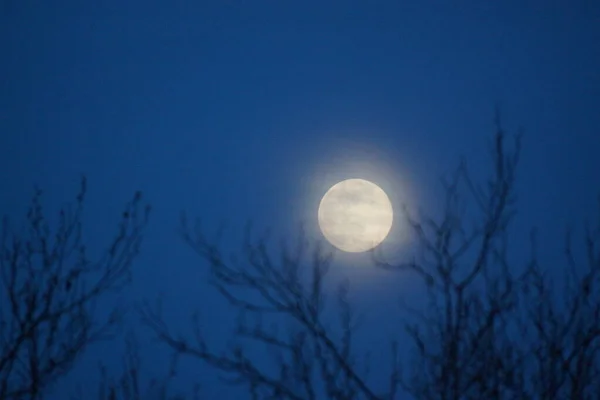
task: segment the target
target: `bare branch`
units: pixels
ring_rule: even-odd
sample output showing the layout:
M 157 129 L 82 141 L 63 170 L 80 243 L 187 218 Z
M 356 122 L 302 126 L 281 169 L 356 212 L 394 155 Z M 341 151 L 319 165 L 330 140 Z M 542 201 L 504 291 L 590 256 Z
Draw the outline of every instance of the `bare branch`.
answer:
M 142 204 L 141 194 L 137 193 L 125 209 L 115 238 L 102 258 L 96 261 L 89 259 L 82 238 L 82 228 L 81 219 L 86 191 L 86 182 L 83 178 L 75 205 L 63 208 L 60 212 L 58 226 L 52 230 L 44 216 L 41 203 L 41 191 L 37 190 L 27 215 L 28 231 L 22 235 L 15 233 L 5 219 L 0 240 L 0 281 L 3 289 L 0 293 L 0 308 L 2 324 L 0 324 L 0 399 L 23 398 L 38 399 L 45 387 L 67 373 L 72 367 L 74 362 L 89 344 L 107 337 L 118 320 L 119 310 L 115 309 L 104 321 L 94 317 L 93 310 L 94 302 L 104 294 L 121 289 L 130 280 L 130 267 L 140 248 L 143 230 L 148 219 L 149 209 Z

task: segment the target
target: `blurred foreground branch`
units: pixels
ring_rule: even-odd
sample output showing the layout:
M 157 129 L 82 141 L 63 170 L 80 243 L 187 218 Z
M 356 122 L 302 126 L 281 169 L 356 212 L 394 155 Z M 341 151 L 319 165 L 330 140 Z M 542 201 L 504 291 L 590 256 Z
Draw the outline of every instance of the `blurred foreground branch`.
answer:
M 0 399 L 40 399 L 45 388 L 67 373 L 89 344 L 106 338 L 118 321 L 119 310 L 114 308 L 105 320 L 94 314 L 94 304 L 102 295 L 122 289 L 129 281 L 131 264 L 139 252 L 143 230 L 148 219 L 149 207 L 143 205 L 141 196 L 138 192 L 123 212 L 116 236 L 109 244 L 107 251 L 97 260 L 90 259 L 82 240 L 82 217 L 86 186 L 84 179 L 73 207 L 65 207 L 59 213 L 57 226 L 52 228 L 45 217 L 41 206 L 41 191 L 37 190 L 27 214 L 27 232 L 18 235 L 4 219 L 0 240 Z

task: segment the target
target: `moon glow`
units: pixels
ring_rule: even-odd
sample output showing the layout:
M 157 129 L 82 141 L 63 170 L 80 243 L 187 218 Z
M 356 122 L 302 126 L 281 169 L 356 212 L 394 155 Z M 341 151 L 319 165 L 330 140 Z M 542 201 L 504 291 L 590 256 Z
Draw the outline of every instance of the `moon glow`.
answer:
M 385 192 L 378 186 L 371 182 L 361 179 L 349 179 L 340 182 L 331 187 L 322 198 L 318 211 L 318 222 L 321 230 L 326 239 L 334 246 L 342 251 L 355 253 L 367 251 L 379 245 L 387 236 L 391 228 L 393 219 L 393 211 L 391 203 Z

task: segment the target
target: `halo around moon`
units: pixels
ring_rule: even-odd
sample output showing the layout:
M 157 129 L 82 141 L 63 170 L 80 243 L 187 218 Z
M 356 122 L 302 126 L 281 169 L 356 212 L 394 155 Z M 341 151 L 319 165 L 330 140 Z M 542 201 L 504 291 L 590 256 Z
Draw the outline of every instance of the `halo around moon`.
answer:
M 355 253 L 367 251 L 379 245 L 387 236 L 391 228 L 393 220 L 393 211 L 391 203 L 385 192 L 378 186 L 371 182 L 361 179 L 349 179 L 340 182 L 331 187 L 322 198 L 318 211 L 318 220 L 321 231 L 327 240 L 334 246 L 342 251 Z

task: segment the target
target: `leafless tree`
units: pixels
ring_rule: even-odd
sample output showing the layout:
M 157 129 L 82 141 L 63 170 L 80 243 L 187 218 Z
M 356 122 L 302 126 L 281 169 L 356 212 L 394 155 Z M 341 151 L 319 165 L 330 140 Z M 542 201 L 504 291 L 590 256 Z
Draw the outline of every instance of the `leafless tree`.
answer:
M 263 355 L 251 354 L 245 350 L 242 342 L 235 343 L 225 355 L 210 349 L 202 334 L 198 319 L 194 317 L 194 339 L 187 340 L 171 332 L 158 310 L 147 307 L 142 311 L 145 321 L 177 354 L 195 357 L 226 373 L 231 384 L 246 384 L 253 399 L 316 399 L 325 396 L 333 399 L 380 398 L 364 379 L 365 371 L 357 368 L 352 343 L 353 326 L 356 321 L 347 301 L 347 285 L 340 285 L 337 298 L 341 317 L 338 330 L 328 329 L 323 317 L 326 301 L 323 291 L 323 284 L 332 259 L 330 254 L 317 247 L 309 255 L 305 236 L 301 234 L 293 249 L 282 244 L 283 249 L 276 259 L 268 250 L 266 236 L 253 239 L 249 229 L 244 244 L 244 258 L 242 262 L 226 262 L 226 257 L 197 230 L 190 229 L 183 220 L 183 237 L 200 255 L 210 261 L 212 283 L 229 302 L 239 310 L 239 316 L 236 331 L 237 338 L 265 346 L 273 361 L 267 361 Z M 303 271 L 305 258 L 308 258 L 309 271 Z
M 193 325 L 193 335 L 188 337 L 172 331 L 157 308 L 145 307 L 142 312 L 145 322 L 176 354 L 194 357 L 226 374 L 232 384 L 247 385 L 252 399 L 398 399 L 404 394 L 415 399 L 461 400 L 466 399 L 591 399 L 599 393 L 600 274 L 600 224 L 588 227 L 585 239 L 585 268 L 576 261 L 571 240 L 567 241 L 564 284 L 559 292 L 550 285 L 552 278 L 538 263 L 534 235 L 531 241 L 532 258 L 517 265 L 510 257 L 510 225 L 516 214 L 515 181 L 521 146 L 521 136 L 516 136 L 512 146 L 507 145 L 507 137 L 499 123 L 490 148 L 492 172 L 486 181 L 478 184 L 463 160 L 449 179 L 443 180 L 444 200 L 441 216 L 415 215 L 406 208 L 404 214 L 417 242 L 414 259 L 391 262 L 378 251 L 372 253 L 375 267 L 395 272 L 410 272 L 422 280 L 427 293 L 424 305 L 402 304 L 397 317 L 407 319 L 405 334 L 414 346 L 413 359 L 400 361 L 397 342 L 392 343 L 388 388 L 383 391 L 373 388 L 368 379 L 368 364 L 357 362 L 364 354 L 354 348 L 356 317 L 348 301 L 348 286 L 343 283 L 339 287 L 336 308 L 340 323 L 332 327 L 327 313 L 332 302 L 326 299 L 325 281 L 333 257 L 318 246 L 310 246 L 302 233 L 293 247 L 282 244 L 279 253 L 270 250 L 268 237 L 246 234 L 242 252 L 233 257 L 224 254 L 217 241 L 209 239 L 198 226 L 192 227 L 183 218 L 182 237 L 209 265 L 211 285 L 240 313 L 231 348 L 220 353 L 207 341 L 196 316 Z M 273 354 L 273 362 L 265 361 L 265 354 Z
M 172 379 L 176 374 L 175 365 L 171 365 L 169 371 L 164 377 L 159 379 L 155 378 L 149 379 L 147 374 L 144 370 L 138 342 L 133 335 L 129 335 L 126 339 L 126 350 L 123 359 L 123 369 L 117 377 L 111 375 L 104 365 L 100 365 L 100 379 L 98 392 L 96 398 L 98 400 L 183 400 L 187 399 L 200 400 L 199 387 L 197 384 L 191 392 L 191 397 L 181 394 L 174 394 Z M 77 395 L 72 397 L 72 400 L 81 400 L 91 398 L 89 391 L 80 387 Z
M 600 223 L 587 224 L 583 250 L 584 266 L 575 261 L 571 234 L 567 235 L 565 258 L 545 268 L 538 263 L 535 230 L 531 234 L 531 258 L 518 265 L 510 262 L 508 247 L 510 242 L 507 229 L 516 212 L 514 190 L 515 174 L 520 152 L 520 137 L 516 137 L 514 151 L 507 151 L 506 137 L 499 123 L 491 156 L 495 172 L 483 187 L 475 184 L 465 164 L 461 163 L 451 181 L 445 184 L 445 208 L 440 220 L 425 217 L 413 218 L 407 213 L 407 219 L 418 239 L 420 256 L 410 262 L 391 264 L 376 256 L 376 264 L 383 268 L 398 271 L 411 271 L 422 277 L 427 289 L 427 307 L 424 311 L 405 305 L 405 309 L 415 318 L 405 327 L 415 346 L 415 359 L 411 361 L 411 368 L 400 380 L 403 387 L 417 399 L 593 399 L 600 391 L 600 290 Z M 553 286 L 557 277 L 550 274 L 554 270 L 563 271 L 562 287 L 558 290 Z M 474 223 L 467 225 L 469 215 Z
M 94 313 L 96 301 L 108 293 L 122 289 L 129 282 L 131 265 L 140 248 L 142 233 L 148 218 L 149 208 L 142 203 L 141 193 L 137 192 L 123 212 L 116 236 L 109 242 L 107 251 L 97 260 L 90 259 L 82 239 L 82 216 L 87 182 L 83 179 L 75 204 L 60 210 L 57 226 L 53 229 L 42 211 L 41 191 L 36 191 L 27 215 L 27 230 L 21 233 L 11 228 L 5 218 L 0 240 L 0 399 L 41 399 L 45 389 L 70 371 L 75 361 L 91 343 L 108 337 L 119 320 L 119 309 L 115 308 L 106 319 Z
M 594 223 L 587 223 L 583 237 L 583 246 L 575 246 L 571 232 L 567 233 L 565 242 L 563 268 L 559 277 L 560 283 L 533 257 L 530 266 L 522 278 L 521 302 L 518 323 L 519 340 L 515 340 L 515 346 L 520 352 L 523 361 L 515 371 L 522 387 L 521 391 L 528 398 L 551 399 L 597 399 L 600 392 L 600 218 Z
M 422 215 L 416 218 L 405 209 L 406 218 L 417 240 L 417 255 L 413 260 L 394 264 L 384 261 L 379 253 L 375 258 L 377 266 L 394 271 L 411 271 L 422 277 L 427 289 L 427 304 L 425 309 L 418 310 L 406 304 L 404 308 L 414 317 L 406 326 L 406 332 L 415 344 L 416 356 L 412 363 L 412 370 L 403 375 L 401 382 L 403 387 L 417 399 L 466 399 L 497 398 L 505 369 L 499 367 L 498 354 L 504 350 L 499 348 L 504 342 L 500 336 L 507 331 L 507 319 L 515 311 L 517 295 L 513 269 L 508 264 L 508 244 L 507 229 L 515 213 L 513 188 L 520 151 L 520 137 L 516 138 L 514 151 L 507 150 L 505 135 L 499 125 L 491 151 L 494 172 L 483 187 L 475 183 L 464 161 L 460 163 L 450 180 L 444 180 L 444 209 L 438 219 Z

